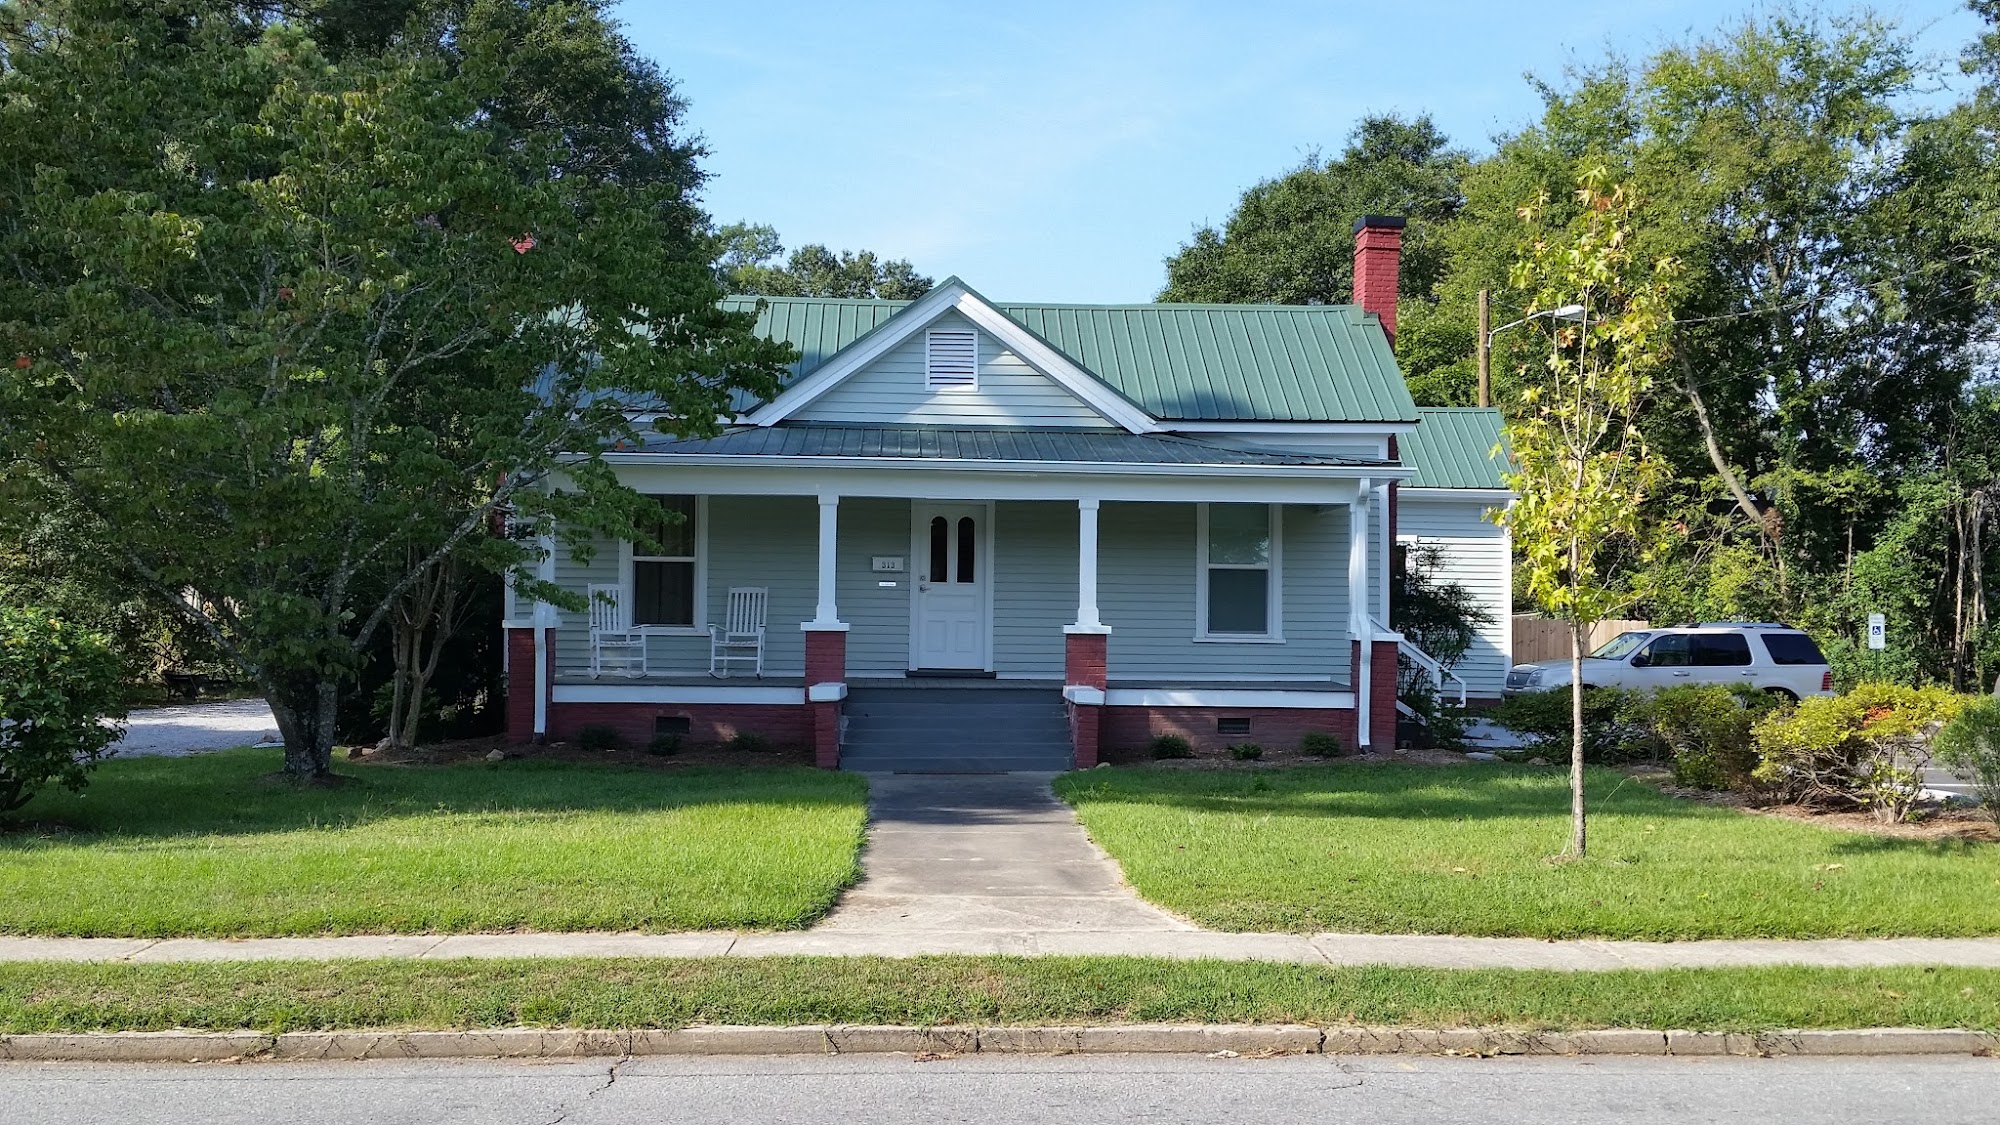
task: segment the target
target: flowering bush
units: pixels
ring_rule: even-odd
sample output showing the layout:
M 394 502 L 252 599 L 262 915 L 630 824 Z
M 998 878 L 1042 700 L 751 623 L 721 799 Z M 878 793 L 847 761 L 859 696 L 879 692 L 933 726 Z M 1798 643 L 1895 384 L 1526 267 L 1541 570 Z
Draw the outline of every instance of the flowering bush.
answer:
M 1895 684 L 1864 683 L 1842 696 L 1809 698 L 1793 708 L 1776 711 L 1757 723 L 1753 737 L 1761 760 L 1753 774 L 1754 781 L 1778 799 L 1814 808 L 1868 807 L 1880 820 L 1894 824 L 1906 819 L 1921 790 L 1923 769 L 1930 763 L 1932 744 L 1941 728 L 1967 705 L 1967 698 L 1940 687 L 1910 688 Z

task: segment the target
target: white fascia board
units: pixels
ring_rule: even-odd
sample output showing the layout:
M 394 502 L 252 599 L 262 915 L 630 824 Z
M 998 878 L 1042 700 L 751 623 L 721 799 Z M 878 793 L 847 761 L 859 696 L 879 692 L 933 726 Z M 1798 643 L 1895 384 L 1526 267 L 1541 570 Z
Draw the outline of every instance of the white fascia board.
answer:
M 717 458 L 637 456 L 612 463 L 621 481 L 639 491 L 707 495 L 808 496 L 824 495 L 945 500 L 1057 500 L 1075 502 L 1081 495 L 1107 501 L 1248 502 L 1322 505 L 1352 503 L 1358 482 L 1320 469 L 1290 470 L 1284 475 L 1240 475 L 1186 467 L 1174 474 L 1134 472 L 1128 465 L 1106 466 L 1095 472 L 1043 463 L 1015 464 L 1009 471 L 970 471 L 955 463 L 890 462 L 883 459 L 827 459 L 830 464 L 814 464 L 811 458 L 779 465 L 777 458 Z
M 1155 433 L 1163 428 L 1158 421 L 1114 392 L 1104 383 L 969 290 L 962 291 L 956 303 L 957 311 L 1027 361 L 1042 374 L 1059 384 L 1104 416 L 1132 433 Z
M 1350 709 L 1355 707 L 1355 695 L 1349 691 L 1268 690 L 1217 688 L 1195 689 L 1110 689 L 1105 694 L 1105 706 L 1160 707 Z
M 1415 431 L 1419 424 L 1412 422 L 1333 422 L 1277 421 L 1273 422 L 1164 420 L 1158 424 L 1163 431 L 1177 433 L 1240 434 L 1248 436 L 1294 435 L 1299 436 L 1326 435 L 1330 436 L 1407 434 Z
M 960 283 L 939 287 L 905 308 L 888 322 L 849 346 L 799 383 L 745 417 L 745 421 L 766 428 L 788 418 L 930 324 L 947 311 L 957 311 L 1106 418 L 1133 433 L 1155 433 L 1161 428 L 1156 420 L 1112 391 L 1109 387 L 1036 337 Z
M 1413 475 L 1413 468 L 1377 465 L 1351 466 L 1194 465 L 1111 462 L 1025 461 L 1017 460 L 824 456 L 813 455 L 787 456 L 763 455 L 606 453 L 602 460 L 611 465 L 716 466 L 821 469 L 929 469 L 962 473 L 1018 473 L 1152 477 L 1216 477 L 1234 479 L 1305 479 L 1327 481 L 1364 479 L 1380 483 Z
M 1512 490 L 1502 489 L 1446 488 L 1425 488 L 1404 484 L 1399 489 L 1399 499 L 1401 503 L 1420 502 L 1427 500 L 1444 501 L 1481 501 L 1499 504 L 1511 503 L 1517 496 Z
M 556 684 L 552 690 L 552 702 L 559 704 L 570 703 L 615 704 L 619 703 L 664 705 L 693 704 L 804 704 L 807 700 L 807 689 L 792 687 L 722 687 L 627 684 Z

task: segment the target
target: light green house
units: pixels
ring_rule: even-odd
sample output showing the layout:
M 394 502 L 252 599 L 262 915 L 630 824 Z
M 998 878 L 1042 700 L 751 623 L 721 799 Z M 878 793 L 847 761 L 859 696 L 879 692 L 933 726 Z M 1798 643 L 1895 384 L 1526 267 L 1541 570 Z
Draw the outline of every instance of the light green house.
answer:
M 1295 745 L 1307 730 L 1330 731 L 1352 745 L 1384 745 L 1395 737 L 1397 657 L 1409 649 L 1388 627 L 1392 546 L 1417 539 L 1438 545 L 1446 576 L 1490 599 L 1497 626 L 1464 664 L 1464 688 L 1497 697 L 1507 661 L 1507 542 L 1484 513 L 1509 499 L 1489 455 L 1498 435 L 1492 412 L 1419 411 L 1410 400 L 1390 349 L 1395 307 L 997 304 L 952 278 L 917 301 L 732 298 L 800 354 L 781 395 L 742 409 L 719 437 L 657 440 L 609 457 L 624 480 L 663 505 L 662 556 L 603 542 L 587 561 L 550 549 L 543 577 L 592 596 L 588 614 L 517 605 L 509 610 L 510 729 L 518 737 L 569 737 L 586 724 L 610 724 L 638 741 L 664 732 L 717 741 L 741 730 L 815 747 L 821 764 L 871 769 L 1069 768 L 1170 731 L 1208 748 L 1239 741 Z M 1397 229 L 1383 221 L 1360 229 L 1357 267 L 1393 271 Z

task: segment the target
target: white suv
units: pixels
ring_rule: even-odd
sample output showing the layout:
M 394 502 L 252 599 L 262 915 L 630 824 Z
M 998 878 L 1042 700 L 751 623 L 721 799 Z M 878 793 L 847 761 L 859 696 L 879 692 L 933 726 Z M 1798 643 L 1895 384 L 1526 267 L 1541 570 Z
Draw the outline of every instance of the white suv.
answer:
M 1685 685 L 1747 685 L 1790 700 L 1833 694 L 1831 673 L 1826 660 L 1810 637 L 1797 629 L 1774 623 L 1714 622 L 1622 633 L 1583 660 L 1584 686 L 1655 689 Z M 1509 695 L 1570 685 L 1572 664 L 1567 659 L 1515 665 L 1507 675 L 1504 692 Z

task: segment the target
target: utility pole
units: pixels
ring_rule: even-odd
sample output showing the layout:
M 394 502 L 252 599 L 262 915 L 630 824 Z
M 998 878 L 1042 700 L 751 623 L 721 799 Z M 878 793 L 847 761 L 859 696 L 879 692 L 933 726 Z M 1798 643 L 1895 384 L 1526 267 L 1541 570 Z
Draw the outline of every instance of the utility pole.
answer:
M 1490 359 L 1490 291 L 1482 288 L 1478 294 L 1477 405 L 1483 408 L 1491 405 Z

